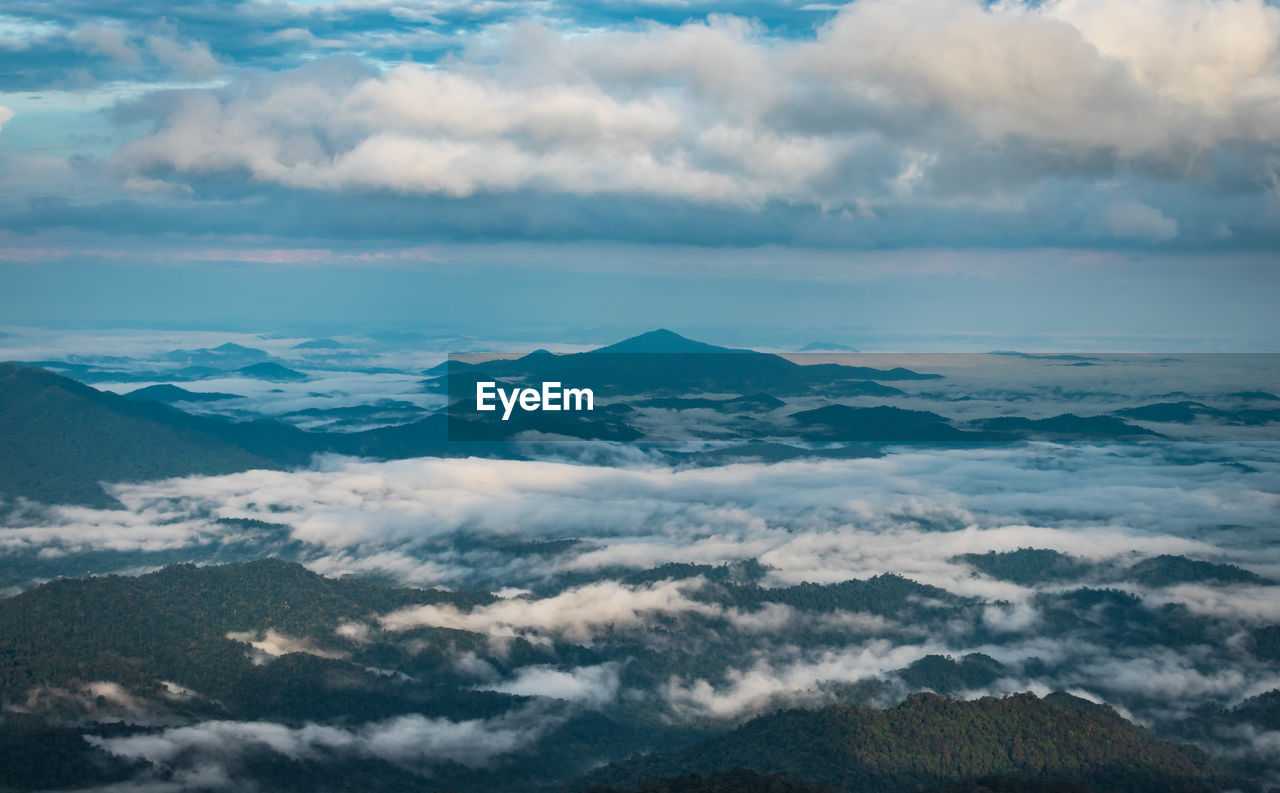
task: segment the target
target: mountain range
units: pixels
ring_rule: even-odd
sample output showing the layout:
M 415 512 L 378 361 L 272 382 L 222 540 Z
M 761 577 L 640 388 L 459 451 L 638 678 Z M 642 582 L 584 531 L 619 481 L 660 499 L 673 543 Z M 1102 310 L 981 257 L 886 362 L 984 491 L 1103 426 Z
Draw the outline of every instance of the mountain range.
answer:
M 632 705 L 599 713 L 558 701 L 476 688 L 476 677 L 457 658 L 481 659 L 497 677 L 555 662 L 572 666 L 601 663 L 606 649 L 562 643 L 542 644 L 515 637 L 498 649 L 483 634 L 446 627 L 421 627 L 401 634 L 343 628 L 376 625 L 380 614 L 425 606 L 469 610 L 500 603 L 490 592 L 407 588 L 319 576 L 297 564 L 268 559 L 221 566 L 176 565 L 147 575 L 59 579 L 0 602 L 0 747 L 21 762 L 0 763 L 0 789 L 32 790 L 163 779 L 175 771 L 160 761 L 122 757 L 102 750 L 113 739 L 177 740 L 184 732 L 204 739 L 189 751 L 218 751 L 215 729 L 227 736 L 308 730 L 315 735 L 364 730 L 402 718 L 430 718 L 470 724 L 541 712 L 546 728 L 502 761 L 469 766 L 445 763 L 418 770 L 390 760 L 311 750 L 297 755 L 281 737 L 276 755 L 265 748 L 230 767 L 244 783 L 266 791 L 400 790 L 427 793 L 496 793 L 500 791 L 690 793 L 904 793 L 920 791 L 1035 793 L 1161 793 L 1257 790 L 1257 786 L 1191 746 L 1160 740 L 1107 707 L 1063 693 L 958 699 L 924 692 L 888 708 L 844 705 L 776 711 L 730 726 L 682 727 L 631 713 Z M 941 591 L 889 575 L 829 587 L 810 584 L 773 591 L 734 581 L 751 570 L 690 569 L 636 572 L 635 583 L 697 572 L 710 577 L 708 595 L 745 609 L 762 599 L 810 609 L 853 608 L 893 613 L 897 605 L 946 597 Z M 927 658 L 905 670 L 931 685 L 956 670 L 972 682 L 1001 669 L 993 659 L 975 655 L 958 662 Z M 676 658 L 625 642 L 614 649 L 670 675 Z M 1256 721 L 1271 701 L 1265 696 L 1247 706 L 1241 717 Z
M 183 413 L 172 404 L 231 401 L 236 395 L 188 391 L 168 382 L 117 396 L 39 368 L 12 363 L 0 365 L 0 431 L 10 452 L 0 459 L 0 498 L 102 506 L 114 503 L 99 484 L 306 465 L 315 454 L 326 452 L 383 459 L 467 455 L 520 457 L 525 453 L 510 440 L 529 437 L 616 441 L 712 440 L 732 444 L 693 452 L 671 449 L 669 458 L 702 465 L 752 459 L 777 460 L 800 456 L 865 456 L 878 450 L 813 448 L 809 444 L 851 444 L 999 442 L 1028 438 L 1063 440 L 1158 439 L 1162 435 L 1113 416 L 1082 417 L 1066 414 L 1040 420 L 1013 416 L 958 422 L 933 412 L 886 405 L 860 406 L 830 402 L 844 398 L 902 396 L 903 390 L 880 381 L 904 383 L 939 377 L 902 368 L 881 369 L 833 364 L 800 365 L 778 355 L 714 346 L 659 329 L 590 352 L 561 355 L 540 351 L 515 359 L 501 358 L 472 363 L 453 359 L 429 371 L 428 390 L 447 391 L 455 404 L 449 412 L 427 413 L 407 402 L 394 409 L 373 406 L 293 411 L 285 420 L 328 426 L 330 431 L 309 431 L 271 420 L 232 421 Z M 595 388 L 599 407 L 593 413 L 518 413 L 509 421 L 465 410 L 479 380 L 493 380 L 504 388 L 550 381 Z M 216 358 L 237 363 L 262 351 L 225 344 L 212 350 L 184 351 L 180 361 Z M 269 360 L 236 369 L 242 374 L 279 381 L 306 379 L 306 375 Z M 1172 413 L 1151 405 L 1133 417 L 1181 420 L 1191 409 L 1179 404 Z M 697 411 L 725 416 L 720 421 L 699 421 Z M 817 399 L 831 404 L 795 409 L 787 400 L 810 406 Z M 363 430 L 376 421 L 404 422 Z M 348 424 L 358 432 L 336 432 Z M 682 412 L 692 419 L 669 420 Z
M 1042 698 L 1026 693 L 964 701 L 922 692 L 885 711 L 864 707 L 833 706 L 817 710 L 791 710 L 760 717 L 727 734 L 680 750 L 643 756 L 612 764 L 591 775 L 595 781 L 625 785 L 690 773 L 746 768 L 828 786 L 839 793 L 891 793 L 941 787 L 976 778 L 993 776 L 1066 782 L 1100 790 L 1154 793 L 1252 788 L 1252 784 L 1219 767 L 1197 748 L 1157 740 L 1108 708 L 1061 692 Z

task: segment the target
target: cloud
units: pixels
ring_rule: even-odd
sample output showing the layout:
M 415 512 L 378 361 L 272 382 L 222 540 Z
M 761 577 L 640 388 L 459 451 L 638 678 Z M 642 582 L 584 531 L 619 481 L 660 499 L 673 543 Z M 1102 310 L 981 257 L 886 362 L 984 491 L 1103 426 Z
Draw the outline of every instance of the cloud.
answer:
M 268 77 L 247 77 L 233 89 L 175 94 L 137 110 L 157 120 L 159 128 L 120 147 L 114 164 L 129 174 L 198 181 L 204 175 L 244 172 L 257 182 L 315 191 L 372 191 L 457 197 L 526 191 L 588 196 L 636 196 L 756 210 L 772 201 L 873 214 L 893 206 L 1025 209 L 1032 190 L 1063 177 L 1098 181 L 1123 172 L 1176 181 L 1189 158 L 1197 178 L 1215 179 L 1209 151 L 1243 144 L 1267 152 L 1277 147 L 1280 11 L 1257 0 L 1154 0 L 1119 10 L 1100 0 L 984 4 L 971 0 L 866 0 L 844 7 L 810 39 L 782 39 L 734 17 L 569 35 L 528 22 L 511 26 L 504 38 L 480 38 L 456 61 L 428 67 L 404 64 L 379 72 L 322 63 Z M 1102 220 L 1117 235 L 1159 240 L 1171 239 L 1178 226 L 1162 209 L 1123 199 Z
M 376 463 L 324 457 L 309 471 L 263 471 L 112 486 L 124 509 L 51 508 L 0 533 L 0 552 L 31 555 L 44 550 L 162 550 L 213 544 L 245 550 L 291 540 L 311 567 L 327 574 L 386 574 L 408 583 L 502 587 L 538 585 L 563 572 L 650 567 L 669 562 L 716 564 L 754 557 L 773 568 L 769 583 L 835 582 L 893 572 L 961 594 L 1014 603 L 1026 601 L 1033 589 L 980 576 L 952 556 L 1039 546 L 1102 561 L 1131 554 L 1173 553 L 1243 564 L 1267 574 L 1280 570 L 1280 557 L 1265 551 L 1246 555 L 1234 548 L 1255 547 L 1258 534 L 1271 532 L 1280 470 L 1266 445 L 1200 444 L 1193 462 L 1177 444 L 1100 446 L 1047 445 L 898 452 L 881 459 L 733 465 L 706 469 L 675 469 L 642 459 L 616 467 L 558 462 L 421 459 Z M 599 623 L 537 600 L 511 599 L 482 612 L 454 613 L 442 607 L 422 612 L 422 618 L 515 632 L 546 623 L 563 635 L 588 636 Z M 670 583 L 639 589 L 601 586 L 576 590 L 562 602 L 628 620 L 639 611 L 686 608 L 687 590 Z M 491 547 L 505 538 L 537 541 L 580 537 L 588 541 L 553 555 L 504 552 Z M 251 518 L 286 527 L 264 534 L 217 523 L 219 518 Z M 1221 461 L 1246 461 L 1258 471 L 1247 474 Z M 460 548 L 453 541 L 462 535 L 482 541 Z M 999 490 L 974 486 L 979 482 L 1002 482 Z
M 1027 603 L 1020 603 L 1012 605 L 993 605 L 985 607 L 982 612 L 982 623 L 988 628 L 998 633 L 1027 633 L 1038 624 L 1041 615 L 1034 607 Z
M 617 696 L 619 684 L 619 667 L 615 662 L 586 667 L 579 667 L 566 671 L 559 670 L 549 666 L 534 666 L 524 667 L 510 680 L 482 686 L 481 690 L 490 690 L 520 696 L 533 696 L 560 699 L 590 707 L 599 708 L 611 703 Z
M 1177 221 L 1164 215 L 1161 211 L 1136 200 L 1110 203 L 1100 210 L 1097 221 L 1098 225 L 1103 232 L 1117 237 L 1146 239 L 1157 242 L 1164 242 L 1175 238 L 1178 233 L 1178 225 Z
M 293 653 L 303 653 L 326 658 L 347 658 L 347 653 L 318 647 L 311 639 L 291 637 L 271 629 L 264 631 L 231 632 L 227 634 L 227 638 L 248 644 L 255 650 L 254 663 L 263 663 L 272 658 Z M 339 630 L 339 635 L 345 635 Z
M 778 665 L 762 659 L 750 667 L 729 670 L 725 675 L 726 684 L 718 686 L 705 679 L 697 679 L 687 683 L 673 677 L 662 690 L 662 695 L 676 712 L 686 716 L 712 716 L 718 718 L 734 718 L 758 712 L 783 700 L 819 698 L 821 684 L 848 683 L 876 677 L 907 665 L 937 649 L 912 645 L 894 645 L 887 641 L 874 641 L 862 647 L 817 653 L 810 659 Z
M 75 47 L 91 53 L 101 54 L 130 67 L 139 67 L 142 63 L 141 56 L 135 47 L 129 43 L 129 33 L 124 29 L 91 24 L 83 24 L 68 33 L 68 38 Z
M 1149 596 L 1183 603 L 1194 612 L 1222 618 L 1238 619 L 1257 624 L 1269 624 L 1280 623 L 1280 586 L 1252 586 L 1242 585 L 1213 587 L 1200 584 L 1182 584 L 1153 591 Z
M 146 42 L 148 49 L 155 58 L 183 79 L 201 81 L 216 77 L 222 69 L 206 43 L 195 41 L 180 41 L 168 35 L 152 35 L 147 37 Z
M 1209 696 L 1225 697 L 1236 700 L 1275 688 L 1280 682 L 1275 674 L 1259 677 L 1251 670 L 1239 668 L 1212 668 L 1208 672 L 1197 669 L 1192 661 L 1171 651 L 1150 651 L 1141 658 L 1099 658 L 1096 664 L 1075 672 L 1083 684 L 1098 690 L 1138 694 L 1172 704 Z
M 681 581 L 669 581 L 642 587 L 630 587 L 611 581 L 581 586 L 544 599 L 510 598 L 463 612 L 452 605 L 424 605 L 390 613 L 378 620 L 386 631 L 405 631 L 422 625 L 472 631 L 500 637 L 519 635 L 524 632 L 555 635 L 579 642 L 590 642 L 596 633 L 602 629 L 623 630 L 646 624 L 656 614 L 696 613 L 710 616 L 719 613 L 718 607 L 690 599 L 687 593 L 701 584 L 700 579 Z
M 477 768 L 486 766 L 496 758 L 534 743 L 557 719 L 534 709 L 524 709 L 493 718 L 456 721 L 410 714 L 351 728 L 309 724 L 299 727 L 261 721 L 208 721 L 146 734 L 115 738 L 87 736 L 86 740 L 117 756 L 156 763 L 189 766 L 212 764 L 224 769 L 223 777 L 232 777 L 242 756 L 263 749 L 297 760 L 314 760 L 333 755 L 368 756 L 419 770 L 447 761 Z
M 0 131 L 1 133 L 5 124 L 14 117 L 14 112 L 10 109 L 4 106 L 0 105 Z
M 24 183 L 7 194 L 3 225 L 19 230 L 77 228 L 113 235 L 170 230 L 186 235 L 237 235 L 270 248 L 353 237 L 380 242 L 470 239 L 675 241 L 695 245 L 781 245 L 873 249 L 942 245 L 1267 250 L 1277 241 L 1266 214 L 1277 150 L 1277 9 L 1262 0 L 1152 0 L 1119 8 L 1100 1 L 867 0 L 816 13 L 785 4 L 753 5 L 750 19 L 724 15 L 719 3 L 542 6 L 535 2 L 240 4 L 175 8 L 150 2 L 141 7 L 17 8 L 12 55 L 0 45 L 0 78 L 14 90 L 89 89 L 96 105 L 118 105 L 113 129 L 104 114 L 77 116 L 78 179 Z M 198 90 L 174 89 L 174 80 L 213 83 Z

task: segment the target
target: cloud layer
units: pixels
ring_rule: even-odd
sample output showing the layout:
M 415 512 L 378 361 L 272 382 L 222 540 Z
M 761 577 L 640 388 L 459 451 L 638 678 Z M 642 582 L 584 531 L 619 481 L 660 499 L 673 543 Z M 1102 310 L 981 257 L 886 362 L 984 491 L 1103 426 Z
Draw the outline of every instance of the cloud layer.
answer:
M 0 178 L 22 189 L 10 195 L 10 227 L 27 231 L 67 224 L 70 206 L 30 201 L 53 193 L 79 207 L 72 225 L 98 232 L 158 223 L 186 232 L 195 229 L 325 237 L 348 232 L 364 237 L 590 238 L 854 246 L 953 244 L 1191 248 L 1270 248 L 1280 140 L 1280 10 L 1262 0 L 1145 0 L 1120 8 L 1100 0 L 982 3 L 975 0 L 860 0 L 828 13 L 764 4 L 736 17 L 694 3 L 677 22 L 658 6 L 602 12 L 572 5 L 510 4 L 285 8 L 261 4 L 185 9 L 175 22 L 149 23 L 100 10 L 79 21 L 34 4 L 18 11 L 21 52 L 43 51 L 47 61 L 90 59 L 49 81 L 86 80 L 115 123 L 87 158 L 26 154 L 0 162 Z M 54 118 L 25 98 L 14 116 L 28 139 Z M 220 37 L 230 19 L 251 20 L 263 33 L 252 47 Z M 266 199 L 306 208 L 264 225 L 251 206 Z M 363 222 L 320 219 L 359 195 Z M 130 75 L 128 90 L 101 88 L 109 76 Z
M 1208 181 L 1233 192 L 1265 191 L 1280 128 L 1279 11 L 1257 0 L 1154 0 L 1118 9 L 1095 0 L 1033 4 L 929 0 L 867 0 L 849 5 L 808 40 L 778 39 L 738 18 L 573 36 L 531 23 L 517 25 L 496 42 L 474 45 L 458 60 L 430 68 L 406 64 L 378 73 L 341 61 L 239 82 L 226 90 L 178 93 L 135 110 L 158 120 L 159 130 L 122 146 L 114 159 L 128 173 L 180 180 L 227 172 L 244 173 L 253 181 L 312 190 L 367 190 L 454 196 L 530 190 L 585 196 L 615 194 L 754 208 L 773 202 L 820 206 L 829 211 L 875 214 L 899 206 L 965 206 L 1017 211 L 1042 187 L 1058 179 Z M 1160 212 L 1129 197 L 1106 208 L 1096 228 L 1102 234 L 1166 241 L 1178 235 L 1178 225 Z M 1214 162 L 1231 151 L 1250 159 L 1254 174 L 1229 174 Z

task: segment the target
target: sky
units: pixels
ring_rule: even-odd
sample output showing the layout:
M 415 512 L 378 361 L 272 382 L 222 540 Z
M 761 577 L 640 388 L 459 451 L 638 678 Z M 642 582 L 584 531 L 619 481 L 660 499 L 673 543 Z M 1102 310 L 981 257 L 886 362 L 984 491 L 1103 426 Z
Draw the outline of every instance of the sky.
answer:
M 9 0 L 0 12 L 0 325 L 189 325 L 236 328 L 431 327 L 472 334 L 610 335 L 659 327 L 764 342 L 805 333 L 882 348 L 1001 348 L 1001 341 L 1051 348 L 1275 350 L 1280 324 L 1272 307 L 1280 291 L 1280 6 L 1258 0 L 1008 0 L 857 0 L 851 4 L 518 0 L 342 0 L 338 2 Z

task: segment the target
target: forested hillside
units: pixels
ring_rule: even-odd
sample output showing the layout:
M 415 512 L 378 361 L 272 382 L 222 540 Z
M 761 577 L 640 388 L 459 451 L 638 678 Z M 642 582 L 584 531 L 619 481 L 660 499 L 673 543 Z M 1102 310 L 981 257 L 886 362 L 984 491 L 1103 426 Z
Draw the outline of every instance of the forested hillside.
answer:
M 1030 694 L 965 701 L 929 694 L 916 694 L 890 710 L 834 706 L 815 711 L 793 710 L 761 717 L 722 737 L 677 752 L 629 759 L 601 770 L 593 778 L 602 784 L 633 785 L 643 780 L 740 767 L 825 784 L 842 793 L 883 793 L 943 786 L 985 776 L 1064 781 L 1101 790 L 1133 793 L 1210 790 L 1249 784 L 1222 771 L 1199 750 L 1157 740 L 1108 709 L 1061 693 L 1042 699 Z

